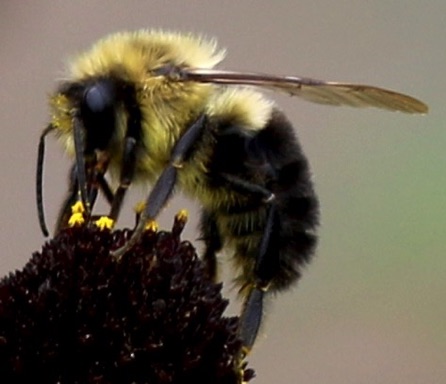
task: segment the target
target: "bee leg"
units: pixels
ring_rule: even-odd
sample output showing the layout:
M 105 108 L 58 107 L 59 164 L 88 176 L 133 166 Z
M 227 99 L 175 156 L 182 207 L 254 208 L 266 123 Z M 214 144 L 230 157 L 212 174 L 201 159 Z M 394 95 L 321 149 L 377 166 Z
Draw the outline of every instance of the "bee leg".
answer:
M 112 198 L 111 207 L 110 209 L 109 218 L 115 222 L 117 219 L 121 210 L 123 201 L 126 193 L 133 179 L 136 166 L 136 156 L 137 142 L 135 138 L 131 136 L 127 136 L 125 139 L 123 155 L 119 186 L 114 194 L 112 193 L 108 195 Z M 107 185 L 104 178 L 102 178 L 102 184 L 103 186 Z
M 135 245 L 141 236 L 147 222 L 155 219 L 170 197 L 172 193 L 177 180 L 177 174 L 183 163 L 190 153 L 193 146 L 206 126 L 205 116 L 201 115 L 187 130 L 175 145 L 172 151 L 169 165 L 164 169 L 146 200 L 144 210 L 141 212 L 140 219 L 131 237 L 124 246 L 112 252 L 113 257 L 119 258 L 123 255 Z M 118 193 L 117 190 L 115 197 Z
M 91 153 L 86 154 L 85 149 L 85 129 L 79 116 L 75 116 L 73 121 L 74 125 L 73 134 L 74 138 L 75 156 L 75 173 L 77 180 L 77 187 L 80 198 L 84 206 L 86 216 L 89 217 L 91 208 L 90 205 L 88 193 L 87 172 L 87 157 L 89 161 L 91 158 Z
M 145 202 L 144 210 L 141 212 L 139 220 L 132 235 L 125 245 L 115 251 L 111 252 L 114 257 L 118 259 L 121 257 L 136 244 L 144 230 L 146 223 L 151 220 L 154 220 L 164 206 L 173 191 L 177 177 L 177 168 L 171 164 L 165 168 Z
M 244 303 L 240 319 L 240 323 L 238 332 L 243 344 L 243 350 L 244 356 L 248 354 L 254 345 L 258 332 L 260 328 L 263 314 L 263 302 L 265 291 L 254 286 L 250 288 L 247 298 Z
M 105 169 L 99 171 L 95 169 L 95 173 L 93 177 L 93 181 L 91 186 L 89 190 L 90 208 L 91 206 L 92 210 L 97 198 L 98 192 L 100 190 L 111 207 L 113 203 L 114 198 L 114 194 L 104 176 Z M 90 215 L 88 223 L 91 224 L 96 219 L 103 215 L 96 216 Z
M 220 175 L 234 190 L 260 198 L 267 207 L 266 222 L 255 263 L 253 274 L 254 281 L 249 282 L 241 290 L 247 293 L 240 318 L 239 335 L 243 343 L 244 354 L 248 354 L 254 344 L 261 325 L 263 314 L 263 304 L 265 293 L 267 292 L 275 271 L 277 258 L 275 253 L 270 251 L 271 241 L 271 236 L 273 232 L 276 215 L 275 195 L 272 191 L 265 187 L 245 180 L 231 174 L 221 173 Z
M 262 186 L 245 180 L 237 176 L 232 175 L 227 173 L 220 173 L 219 176 L 223 178 L 228 184 L 230 184 L 233 189 L 245 194 L 247 193 L 252 195 L 255 197 L 260 197 L 265 203 L 269 203 L 274 200 L 275 196 L 270 190 Z
M 244 344 L 245 353 L 249 352 L 254 344 L 261 325 L 263 314 L 263 303 L 264 297 L 267 292 L 275 269 L 273 265 L 277 258 L 272 259 L 271 256 L 277 256 L 269 251 L 271 236 L 273 232 L 276 213 L 275 203 L 268 206 L 267 220 L 266 224 L 259 248 L 259 252 L 255 263 L 254 274 L 255 282 L 249 284 L 247 288 L 248 292 L 243 307 L 240 321 L 239 334 Z
M 107 202 L 111 205 L 112 205 L 114 198 L 114 194 L 112 190 L 104 176 L 103 172 L 96 174 L 96 181 Z
M 71 208 L 79 199 L 79 193 L 78 182 L 77 177 L 76 164 L 74 164 L 71 169 L 69 173 L 68 191 L 66 197 L 63 202 L 56 222 L 55 234 L 59 233 L 62 229 L 67 227 L 68 221 L 72 214 Z
M 67 196 L 62 204 L 56 224 L 55 234 L 57 233 L 68 225 L 68 221 L 72 214 L 72 206 L 80 200 L 80 195 L 76 163 L 72 165 L 69 175 L 68 188 Z M 100 189 L 104 194 L 110 205 L 113 199 L 113 194 L 107 182 L 104 178 L 103 172 L 95 174 L 95 182 L 89 188 L 88 198 L 89 206 L 93 207 L 97 197 L 98 188 L 95 184 L 97 183 Z
M 221 236 L 219 232 L 216 224 L 214 215 L 204 210 L 203 210 L 201 215 L 200 224 L 200 228 L 202 235 L 201 239 L 205 241 L 205 245 L 206 247 L 202 257 L 202 259 L 205 265 L 206 272 L 208 276 L 211 280 L 216 281 L 217 277 L 217 261 L 216 254 L 220 251 L 222 247 L 222 243 Z

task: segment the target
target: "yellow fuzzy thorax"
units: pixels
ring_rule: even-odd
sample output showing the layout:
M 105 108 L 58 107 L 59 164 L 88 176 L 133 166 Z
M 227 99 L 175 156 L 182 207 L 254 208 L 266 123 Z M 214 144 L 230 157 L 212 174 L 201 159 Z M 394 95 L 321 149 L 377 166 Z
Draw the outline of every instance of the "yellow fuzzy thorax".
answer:
M 125 32 L 113 34 L 100 40 L 88 51 L 76 58 L 72 63 L 70 70 L 71 77 L 78 79 L 101 75 L 106 75 L 122 66 L 125 70 L 128 82 L 143 83 L 147 77 L 150 70 L 169 63 L 200 68 L 211 68 L 224 59 L 225 50 L 218 50 L 215 40 L 209 40 L 189 34 L 169 33 L 146 30 L 132 32 Z

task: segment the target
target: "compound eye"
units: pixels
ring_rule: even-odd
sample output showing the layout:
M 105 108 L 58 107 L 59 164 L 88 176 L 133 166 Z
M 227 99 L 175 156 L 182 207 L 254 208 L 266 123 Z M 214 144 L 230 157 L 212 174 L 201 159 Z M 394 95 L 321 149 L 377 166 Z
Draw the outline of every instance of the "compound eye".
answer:
M 114 92 L 111 84 L 104 82 L 94 84 L 85 91 L 84 100 L 85 107 L 93 114 L 100 113 L 104 111 L 113 106 Z
M 97 149 L 102 150 L 106 149 L 109 145 L 115 129 L 115 123 L 116 93 L 113 83 L 105 79 L 96 82 L 87 86 L 84 92 L 83 99 L 81 105 L 81 114 L 83 123 L 87 134 L 86 141 L 86 151 L 90 152 Z

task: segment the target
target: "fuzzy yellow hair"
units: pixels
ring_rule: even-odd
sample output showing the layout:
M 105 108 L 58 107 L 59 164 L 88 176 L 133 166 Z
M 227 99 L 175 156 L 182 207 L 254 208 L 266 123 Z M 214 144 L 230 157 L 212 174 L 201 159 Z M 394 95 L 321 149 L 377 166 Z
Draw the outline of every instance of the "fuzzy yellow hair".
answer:
M 109 74 L 125 62 L 125 68 L 129 81 L 142 82 L 147 75 L 147 71 L 169 63 L 201 68 L 210 68 L 222 61 L 226 51 L 217 49 L 217 45 L 215 40 L 189 34 L 170 33 L 147 30 L 131 32 L 124 32 L 113 34 L 100 40 L 88 51 L 82 54 L 72 61 L 70 68 L 70 76 L 80 79 L 87 77 Z

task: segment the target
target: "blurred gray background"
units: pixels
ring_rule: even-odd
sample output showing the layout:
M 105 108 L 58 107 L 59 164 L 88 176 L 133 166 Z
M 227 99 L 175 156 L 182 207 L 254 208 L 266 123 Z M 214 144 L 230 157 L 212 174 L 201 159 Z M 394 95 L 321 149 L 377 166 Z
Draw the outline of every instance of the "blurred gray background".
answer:
M 34 195 L 35 161 L 38 136 L 48 121 L 47 97 L 63 74 L 66 60 L 101 37 L 114 31 L 153 28 L 198 32 L 217 37 L 221 46 L 228 47 L 227 68 L 367 83 L 399 90 L 423 99 L 432 107 L 428 116 L 413 116 L 376 110 L 323 107 L 281 95 L 271 94 L 292 120 L 312 165 L 323 214 L 318 255 L 297 288 L 279 297 L 270 303 L 263 332 L 249 360 L 258 373 L 254 383 L 381 384 L 446 383 L 446 311 L 444 298 L 446 291 L 446 119 L 445 106 L 446 34 L 444 1 L 343 1 L 315 0 L 287 1 L 226 1 L 205 2 L 181 0 L 136 2 L 90 1 L 1 1 L 0 6 L 0 121 L 2 135 L 0 157 L 2 192 L 0 200 L 2 217 L 0 270 L 2 275 L 25 264 L 33 251 L 39 250 L 44 241 L 37 223 Z M 52 226 L 64 193 L 69 163 L 57 143 L 49 139 L 45 174 L 47 219 Z M 192 213 L 198 205 L 178 197 L 160 219 L 161 226 L 170 227 L 173 212 L 186 206 Z M 131 206 L 145 194 L 135 190 L 129 197 L 120 226 L 133 222 Z M 192 240 L 197 237 L 193 218 L 184 237 Z M 227 313 L 235 314 L 239 308 L 234 304 Z M 226 281 L 231 279 L 227 269 Z

